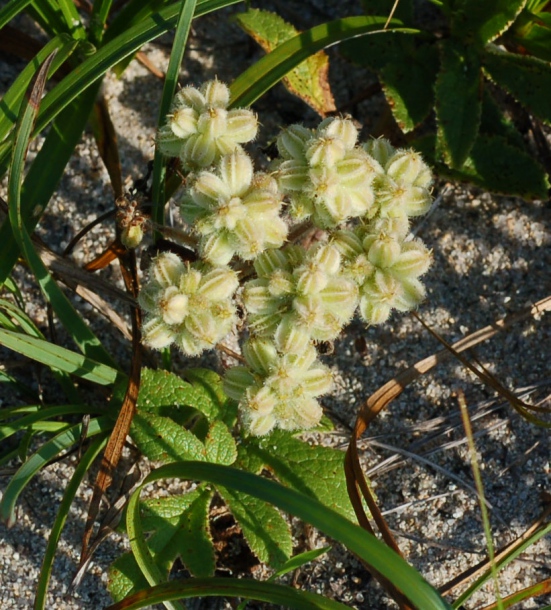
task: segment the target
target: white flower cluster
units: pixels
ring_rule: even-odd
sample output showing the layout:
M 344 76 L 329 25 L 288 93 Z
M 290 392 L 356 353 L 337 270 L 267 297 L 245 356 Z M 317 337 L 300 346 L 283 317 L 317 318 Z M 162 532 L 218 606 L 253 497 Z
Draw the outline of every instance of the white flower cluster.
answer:
M 237 274 L 229 268 L 203 268 L 184 264 L 177 255 L 169 252 L 161 254 L 154 260 L 149 273 L 149 280 L 139 294 L 139 303 L 145 314 L 145 320 L 143 326 L 143 341 L 152 348 L 160 349 L 174 343 L 187 355 L 194 356 L 212 347 L 230 332 L 236 322 L 236 308 L 231 298 L 238 286 Z
M 216 80 L 204 84 L 199 90 L 187 86 L 178 93 L 166 125 L 158 133 L 158 146 L 165 155 L 178 157 L 188 176 L 180 214 L 195 234 L 201 263 L 186 264 L 169 252 L 156 257 L 139 300 L 145 312 L 144 343 L 158 349 L 174 343 L 190 356 L 212 347 L 234 328 L 237 318 L 234 296 L 239 287 L 238 274 L 231 266 L 246 272 L 238 295 L 244 310 L 249 337 L 241 349 L 246 364 L 226 371 L 225 388 L 229 396 L 239 401 L 242 422 L 251 434 L 262 435 L 277 427 L 288 430 L 311 428 L 319 423 L 322 413 L 317 398 L 332 389 L 331 371 L 317 360 L 316 342 L 334 340 L 357 311 L 366 324 L 385 323 L 393 310 L 407 311 L 417 306 L 426 294 L 420 279 L 431 263 L 431 254 L 421 241 L 410 238 L 408 218 L 426 213 L 430 204 L 431 172 L 417 152 L 395 149 L 384 139 L 358 144 L 358 130 L 348 118 L 328 118 L 315 131 L 296 124 L 284 130 L 276 140 L 280 157 L 272 162 L 268 173 L 255 172 L 252 161 L 240 145 L 255 139 L 258 119 L 249 109 L 228 109 L 230 96 L 228 87 Z M 322 229 L 323 236 L 307 248 L 299 242 L 307 227 Z

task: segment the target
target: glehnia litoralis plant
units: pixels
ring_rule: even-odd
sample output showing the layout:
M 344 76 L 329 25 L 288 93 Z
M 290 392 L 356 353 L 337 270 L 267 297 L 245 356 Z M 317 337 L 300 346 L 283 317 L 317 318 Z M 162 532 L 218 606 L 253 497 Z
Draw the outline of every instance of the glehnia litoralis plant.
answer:
M 205 83 L 199 90 L 188 86 L 178 93 L 166 123 L 158 133 L 159 148 L 166 156 L 177 157 L 188 174 L 180 209 L 186 228 L 197 241 L 200 260 L 194 263 L 184 262 L 172 253 L 161 253 L 153 262 L 138 301 L 145 313 L 144 342 L 155 349 L 174 344 L 187 355 L 194 356 L 222 341 L 238 323 L 237 306 L 241 303 L 245 316 L 242 349 L 243 364 L 226 370 L 224 391 L 239 403 L 241 422 L 251 435 L 265 435 L 274 429 L 301 430 L 318 426 L 323 413 L 317 399 L 332 390 L 331 371 L 317 359 L 316 343 L 334 340 L 357 312 L 366 325 L 385 323 L 393 311 L 406 312 L 420 304 L 426 293 L 420 278 L 430 266 L 431 254 L 422 242 L 409 234 L 409 218 L 424 214 L 430 205 L 431 173 L 417 152 L 394 149 L 386 139 L 358 142 L 358 130 L 350 118 L 325 118 L 315 130 L 293 124 L 277 136 L 278 155 L 263 172 L 254 172 L 253 161 L 241 146 L 255 139 L 258 121 L 252 110 L 228 109 L 229 89 L 217 80 Z M 315 229 L 324 236 L 305 246 L 304 236 Z

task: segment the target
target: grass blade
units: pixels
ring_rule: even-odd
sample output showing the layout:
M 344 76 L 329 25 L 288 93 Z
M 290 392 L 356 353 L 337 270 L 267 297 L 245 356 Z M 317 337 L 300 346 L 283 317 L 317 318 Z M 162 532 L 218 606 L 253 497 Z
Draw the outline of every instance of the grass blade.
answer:
M 34 123 L 39 110 L 40 102 L 45 85 L 47 73 L 54 55 L 49 55 L 38 74 L 36 82 L 31 91 L 28 103 L 23 107 L 17 126 L 8 183 L 9 217 L 14 238 L 17 242 L 40 286 L 43 293 L 81 351 L 86 355 L 111 366 L 116 366 L 115 362 L 77 312 L 51 276 L 35 250 L 24 225 L 21 207 L 21 183 L 28 146 Z
M 478 463 L 475 443 L 465 397 L 461 389 L 458 394 L 458 399 L 461 416 L 467 439 L 472 468 L 480 507 L 490 566 L 498 608 L 502 610 L 501 597 L 499 589 L 499 585 L 498 572 L 495 560 L 495 554 L 492 534 L 488 510 L 485 499 L 482 479 Z
M 65 523 L 77 491 L 82 481 L 92 464 L 107 442 L 106 436 L 101 436 L 93 441 L 80 460 L 69 483 L 66 488 L 60 505 L 57 511 L 56 518 L 51 530 L 42 563 L 33 606 L 34 610 L 40 610 L 45 608 L 48 586 L 52 570 L 56 550 Z
M 197 2 L 196 0 L 182 0 L 174 41 L 166 74 L 159 112 L 158 127 L 162 126 L 166 120 L 177 86 L 180 67 L 182 63 L 183 57 Z M 152 219 L 159 224 L 164 225 L 164 217 L 165 195 L 164 191 L 165 159 L 156 147 L 155 149 L 152 184 L 152 196 L 153 202 Z
M 8 423 L 0 427 L 0 441 L 3 441 L 19 431 L 28 427 L 32 427 L 35 424 L 56 417 L 78 414 L 89 414 L 94 411 L 93 407 L 86 405 L 59 405 L 41 409 L 37 412 L 26 415 L 14 421 Z
M 67 30 L 73 38 L 82 40 L 86 39 L 86 34 L 79 14 L 73 1 L 74 0 L 57 0 L 59 6 L 67 27 Z
M 242 597 L 270 603 L 273 607 L 288 608 L 294 608 L 302 610 L 343 610 L 350 607 L 314 593 L 298 590 L 288 586 L 252 580 L 241 580 L 234 578 L 194 578 L 183 581 L 170 582 L 138 592 L 115 604 L 109 606 L 104 610 L 135 610 L 140 608 L 149 607 L 153 604 L 176 599 L 215 596 L 235 598 Z
M 199 462 L 186 462 L 162 466 L 148 476 L 130 499 L 127 514 L 127 526 L 137 528 L 131 523 L 140 519 L 139 504 L 139 494 L 146 484 L 165 478 L 179 478 L 205 481 L 230 488 L 251 495 L 271 504 L 283 511 L 298 517 L 341 543 L 393 583 L 415 606 L 424 610 L 442 610 L 451 608 L 422 577 L 397 554 L 376 538 L 334 511 L 326 507 L 316 500 L 259 476 L 229 467 Z M 143 561 L 138 552 L 136 559 L 140 565 Z
M 2 28 L 17 15 L 23 11 L 26 7 L 33 0 L 13 0 L 7 3 L 7 5 L 0 9 L 0 29 Z
M 357 16 L 339 19 L 316 26 L 283 43 L 270 53 L 266 55 L 240 75 L 231 86 L 232 96 L 231 106 L 249 106 L 286 75 L 290 71 L 311 55 L 325 48 L 345 40 L 363 35 L 378 33 L 385 35 L 390 35 L 395 32 L 418 34 L 418 30 L 402 27 L 400 21 L 392 20 L 391 23 L 397 25 L 392 29 L 383 29 L 387 19 L 383 17 Z
M 19 353 L 50 367 L 59 369 L 100 385 L 109 385 L 115 382 L 121 373 L 114 368 L 67 349 L 48 342 L 48 341 L 9 331 L 0 328 L 0 344 Z
M 9 527 L 15 523 L 15 506 L 19 496 L 26 486 L 38 471 L 65 450 L 79 442 L 83 427 L 82 423 L 73 426 L 55 436 L 47 442 L 35 453 L 29 457 L 12 478 L 6 488 L 0 504 L 0 517 Z M 109 416 L 91 419 L 87 429 L 87 438 L 110 430 L 113 425 L 113 421 Z

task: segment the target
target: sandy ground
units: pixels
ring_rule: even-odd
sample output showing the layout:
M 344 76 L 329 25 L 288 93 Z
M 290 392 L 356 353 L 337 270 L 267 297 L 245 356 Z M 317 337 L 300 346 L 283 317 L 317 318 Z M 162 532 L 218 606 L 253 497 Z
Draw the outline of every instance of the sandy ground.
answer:
M 496 546 L 503 546 L 521 534 L 544 510 L 544 491 L 549 492 L 549 432 L 526 422 L 490 389 L 482 386 L 459 362 L 452 360 L 416 381 L 371 425 L 359 446 L 381 504 L 407 558 L 437 587 L 483 558 L 486 548 L 456 393 L 463 390 L 471 414 Z M 544 203 L 493 196 L 474 188 L 438 183 L 435 189 L 436 204 L 430 216 L 420 221 L 415 231 L 434 252 L 434 265 L 426 277 L 428 297 L 418 314 L 450 342 L 543 299 L 549 292 L 549 213 Z M 335 372 L 339 389 L 325 401 L 326 412 L 337 422 L 335 431 L 324 438 L 323 443 L 345 449 L 358 408 L 371 393 L 402 370 L 440 348 L 413 316 L 395 316 L 385 326 L 367 329 L 355 322 L 335 344 L 334 355 L 325 359 Z M 17 523 L 10 531 L 0 524 L 0 609 L 31 608 L 35 585 L 47 539 L 63 490 L 75 464 L 73 458 L 41 471 L 21 497 Z M 542 315 L 524 320 L 470 352 L 506 386 L 535 404 L 550 394 L 550 318 Z M 108 75 L 104 90 L 119 139 L 124 177 L 134 181 L 144 174 L 151 156 L 162 82 L 135 61 L 120 81 Z M 89 133 L 79 145 L 38 232 L 58 253 L 82 226 L 113 205 L 108 177 Z M 107 606 L 106 573 L 109 563 L 128 547 L 124 538 L 115 533 L 100 548 L 77 594 L 65 596 L 77 563 L 90 488 L 84 485 L 71 511 L 56 558 L 47 607 L 53 610 L 95 609 Z M 218 20 L 209 16 L 196 25 L 180 81 L 198 83 L 215 76 L 230 81 L 259 54 L 234 25 L 224 28 L 223 44 L 217 36 Z M 322 560 L 305 567 L 297 578 L 301 585 L 355 607 L 381 610 L 392 607 L 355 559 L 337 545 Z M 499 577 L 502 596 L 550 576 L 550 540 L 542 540 L 505 569 Z M 313 119 L 313 113 L 279 86 L 256 106 L 268 140 L 282 124 Z M 364 87 L 363 75 L 334 59 L 331 74 L 338 107 Z M 74 255 L 78 262 L 90 259 L 109 243 L 111 227 L 107 225 L 86 238 Z M 46 321 L 41 299 L 20 270 L 15 277 L 24 284 L 27 312 L 43 327 Z M 95 330 L 106 334 L 108 348 L 116 350 L 124 363 L 128 363 L 128 348 L 93 311 L 88 314 Z M 0 90 L 4 91 L 23 65 L 6 55 L 0 67 Z M 160 69 L 165 68 L 169 38 L 145 49 L 149 59 Z M 467 607 L 479 608 L 493 599 L 493 593 L 485 588 Z M 544 608 L 551 600 L 549 596 L 521 604 L 522 609 Z M 0 389 L 0 406 L 12 405 L 14 398 Z M 36 388 L 41 379 L 35 369 L 24 373 Z M 21 364 L 21 359 L 2 351 L 7 366 Z M 367 133 L 376 121 L 377 106 L 365 120 Z M 120 284 L 116 270 L 110 270 L 103 276 Z M 313 542 L 320 546 L 326 541 L 315 535 Z M 10 477 L 2 476 L 0 485 L 5 486 Z M 45 398 L 51 398 L 46 378 Z

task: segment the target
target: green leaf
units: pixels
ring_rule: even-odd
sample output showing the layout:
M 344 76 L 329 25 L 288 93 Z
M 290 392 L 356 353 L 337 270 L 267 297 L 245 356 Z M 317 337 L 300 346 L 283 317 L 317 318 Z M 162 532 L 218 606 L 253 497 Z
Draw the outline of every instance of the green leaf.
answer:
M 68 104 L 82 93 L 89 86 L 104 75 L 112 66 L 141 48 L 146 43 L 162 35 L 174 27 L 179 13 L 180 3 L 175 3 L 163 9 L 124 31 L 120 35 L 106 43 L 94 54 L 86 59 L 44 98 L 37 122 L 35 133 L 39 132 L 55 118 Z M 195 17 L 200 16 L 223 7 L 233 5 L 240 0 L 201 0 L 197 5 Z
M 225 406 L 229 399 L 223 394 L 221 378 L 214 372 L 203 369 L 196 369 L 186 370 L 184 375 L 189 381 L 185 381 L 179 376 L 164 370 L 155 370 L 144 368 L 142 372 L 140 391 L 137 404 L 138 409 L 169 417 L 182 425 L 188 423 L 189 419 L 198 411 L 204 415 L 210 422 L 223 418 L 231 408 Z
M 75 310 L 72 304 L 53 279 L 35 250 L 22 218 L 28 217 L 29 199 L 24 212 L 21 205 L 22 192 L 21 183 L 30 135 L 36 118 L 49 64 L 53 58 L 52 54 L 44 63 L 37 77 L 37 83 L 33 86 L 28 103 L 23 107 L 18 121 L 8 182 L 9 224 L 13 236 L 35 276 L 44 295 L 78 347 L 85 355 L 111 366 L 116 366 L 116 364 L 89 327 Z M 55 161 L 54 179 L 57 183 L 57 173 L 61 174 L 67 160 L 63 158 Z M 4 271 L 11 272 L 11 265 L 3 259 Z M 13 250 L 9 250 L 12 262 L 15 257 Z M 47 201 L 54 190 L 46 192 Z M 37 167 L 39 159 L 38 155 L 33 164 Z M 62 146 L 67 150 L 67 143 L 63 142 Z M 33 205 L 39 205 L 38 201 L 32 201 Z M 27 185 L 30 179 L 28 174 L 26 181 Z M 1 245 L 6 249 L 6 241 Z
M 276 431 L 268 436 L 259 438 L 249 437 L 243 443 L 243 452 L 247 459 L 239 462 L 248 468 L 252 463 L 256 467 L 259 461 L 276 476 L 278 480 L 301 493 L 316 499 L 320 502 L 350 519 L 355 519 L 354 512 L 349 500 L 344 472 L 344 452 L 335 449 L 310 445 L 287 432 Z
M 141 375 L 141 381 L 137 405 L 138 410 L 150 412 L 154 414 L 170 417 L 184 426 L 194 414 L 203 406 L 200 402 L 194 387 L 176 375 L 167 371 L 142 368 Z
M 5 490 L 0 503 L 0 518 L 9 526 L 13 525 L 16 519 L 15 512 L 15 505 L 20 494 L 37 472 L 65 450 L 79 442 L 83 428 L 83 424 L 77 424 L 58 434 L 41 446 L 39 450 L 29 457 L 12 478 Z M 89 438 L 112 429 L 113 421 L 109 416 L 91 419 L 87 428 L 87 437 Z
M 143 488 L 150 483 L 167 478 L 178 478 L 204 481 L 255 497 L 303 520 L 344 545 L 361 559 L 394 584 L 411 602 L 416 607 L 425 610 L 449 610 L 450 606 L 411 566 L 396 553 L 377 538 L 314 499 L 296 491 L 264 478 L 230 467 L 199 462 L 187 462 L 163 466 L 151 473 L 134 493 L 130 499 L 127 512 L 127 521 L 134 529 L 139 526 L 140 519 L 139 508 L 139 497 Z M 170 591 L 171 599 L 177 599 L 182 589 L 176 592 L 167 585 L 154 591 L 163 596 Z M 255 598 L 247 589 L 239 596 Z M 136 605 L 126 605 L 125 609 L 141 607 L 137 598 Z M 196 586 L 207 586 L 206 582 L 195 581 Z M 122 610 L 122 606 L 114 606 L 108 610 Z M 158 598 L 148 597 L 144 605 Z M 295 606 L 287 600 L 282 605 Z M 303 605 L 297 607 L 319 607 Z M 215 594 L 211 587 L 211 594 Z M 142 595 L 141 602 L 145 601 Z
M 69 160 L 80 139 L 93 105 L 97 91 L 95 87 L 87 91 L 67 108 L 53 125 L 27 173 L 21 191 L 21 208 L 24 225 L 29 234 L 34 230 L 53 194 Z M 6 219 L 0 230 L 0 285 L 11 272 L 19 254 L 19 246 L 13 234 L 13 228 Z
M 485 71 L 494 82 L 507 91 L 521 103 L 545 122 L 551 125 L 551 105 L 549 101 L 549 93 L 551 89 L 551 64 L 535 58 L 518 55 L 502 51 L 494 47 L 488 47 L 483 57 L 483 66 Z
M 229 429 L 222 421 L 217 421 L 212 424 L 205 440 L 206 458 L 209 462 L 226 465 L 230 465 L 234 463 L 237 457 L 237 447 Z
M 205 448 L 202 442 L 191 432 L 167 417 L 158 416 L 146 411 L 137 411 L 132 421 L 131 432 L 132 438 L 142 453 L 151 460 L 166 463 L 184 460 L 205 460 Z
M 198 578 L 165 583 L 139 591 L 125 600 L 109 606 L 104 610 L 135 610 L 146 607 L 151 608 L 153 603 L 169 603 L 173 600 L 215 596 L 229 598 L 246 598 L 266 602 L 275 608 L 288 608 L 300 610 L 348 610 L 349 607 L 320 595 L 297 589 L 288 586 L 248 579 L 226 578 Z
M 196 6 L 197 0 L 182 0 L 168 66 L 165 78 L 159 111 L 158 122 L 158 128 L 165 124 L 176 90 L 183 57 Z M 152 217 L 153 221 L 163 225 L 165 221 L 165 168 L 166 158 L 155 146 L 152 183 Z
M 108 573 L 108 590 L 112 598 L 116 601 L 122 600 L 140 590 L 144 589 L 148 586 L 148 582 L 136 561 L 132 552 L 127 552 L 120 556 L 109 566 Z
M 544 170 L 533 157 L 510 145 L 503 137 L 480 135 L 475 142 L 469 158 L 461 170 L 453 170 L 434 160 L 434 138 L 427 137 L 411 142 L 412 146 L 419 150 L 434 167 L 437 173 L 441 176 L 460 181 L 466 181 L 484 188 L 496 193 L 518 196 L 528 200 L 535 199 L 545 199 L 550 185 Z
M 525 49 L 531 54 L 539 58 L 547 61 L 551 61 L 551 14 L 547 13 L 533 14 L 527 11 L 523 12 L 515 24 L 511 37 L 517 45 L 519 45 Z M 517 29 L 516 24 L 521 20 L 521 24 Z
M 239 524 L 250 547 L 259 560 L 275 568 L 282 567 L 292 554 L 292 540 L 289 526 L 277 509 L 265 502 L 245 493 L 217 485 L 216 488 L 228 506 L 231 512 Z
M 33 610 L 42 610 L 46 607 L 48 585 L 52 570 L 56 550 L 62 531 L 78 489 L 82 481 L 96 458 L 107 443 L 107 435 L 103 435 L 93 441 L 80 459 L 70 480 L 65 489 L 61 503 L 57 511 L 55 521 L 52 527 L 43 559 L 35 595 Z
M 400 57 L 394 57 L 392 61 L 388 61 L 379 73 L 383 90 L 396 120 L 401 129 L 405 132 L 411 131 L 427 117 L 434 104 L 434 83 L 437 77 L 438 65 L 438 56 L 435 46 L 423 44 L 416 46 L 415 41 L 410 38 L 400 47 L 403 52 Z
M 184 565 L 194 576 L 201 577 L 210 576 L 214 573 L 215 565 L 214 551 L 209 529 L 208 513 L 213 491 L 203 488 L 185 494 L 147 500 L 141 504 L 143 519 L 143 532 L 150 533 L 146 543 L 153 559 L 164 579 L 168 580 L 169 574 L 175 561 L 180 558 Z M 127 553 L 115 561 L 111 566 L 109 572 L 109 590 L 115 600 L 119 600 L 148 584 L 139 567 L 132 553 Z
M 481 96 L 482 76 L 478 54 L 473 49 L 448 39 L 443 41 L 440 46 L 441 56 L 441 67 L 435 86 L 436 104 L 436 113 L 438 125 L 437 140 L 437 151 L 444 156 L 445 161 L 454 169 L 460 168 L 468 157 L 478 132 L 481 112 Z
M 83 414 L 90 414 L 94 409 L 88 405 L 62 405 L 43 408 L 37 412 L 31 413 L 7 424 L 0 426 L 0 441 L 5 440 L 17 432 L 40 422 L 44 422 L 49 419 L 66 415 Z
M 115 382 L 117 375 L 123 375 L 113 368 L 54 344 L 47 341 L 2 329 L 0 329 L 0 344 L 19 353 L 53 368 L 56 368 L 101 385 L 109 385 Z
M 237 417 L 237 406 L 235 402 L 228 399 L 223 390 L 223 384 L 222 379 L 214 370 L 196 368 L 198 369 L 186 369 L 183 374 L 184 378 L 191 382 L 197 394 L 197 398 L 200 402 L 196 408 L 206 416 L 209 421 L 222 420 L 231 428 L 235 424 Z
M 526 0 L 454 0 L 451 23 L 451 31 L 453 36 L 467 44 L 473 44 L 481 46 L 495 39 L 509 28 L 525 5 Z
M 489 90 L 485 86 L 482 107 L 480 130 L 480 134 L 491 136 L 499 136 L 506 139 L 509 144 L 524 152 L 527 152 L 525 143 L 521 135 L 510 120 L 506 118 L 498 106 Z
M 382 30 L 386 22 L 386 18 L 378 17 L 348 17 L 325 23 L 308 30 L 280 45 L 270 53 L 259 60 L 239 76 L 231 86 L 232 96 L 231 105 L 234 107 L 250 105 L 285 76 L 291 70 L 314 53 L 334 44 L 357 36 L 377 33 L 383 36 L 390 36 L 395 31 L 400 31 L 406 33 L 417 34 L 419 30 L 400 28 L 401 23 L 393 19 L 390 25 L 399 29 Z
M 10 21 L 17 15 L 23 11 L 26 7 L 33 0 L 12 0 L 0 10 L 0 30 Z
M 336 110 L 335 104 L 328 81 L 329 59 L 325 52 L 319 51 L 311 56 L 289 72 L 284 79 L 284 83 L 288 90 L 303 100 L 323 117 Z M 256 9 L 251 9 L 243 13 L 238 13 L 234 18 L 243 30 L 253 38 L 268 54 L 281 44 L 298 35 L 299 31 L 275 13 Z

